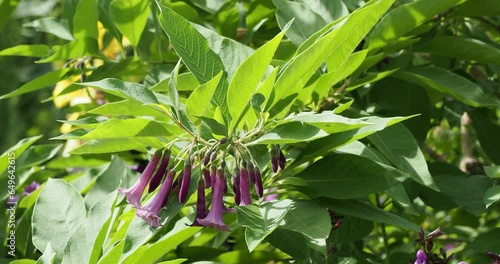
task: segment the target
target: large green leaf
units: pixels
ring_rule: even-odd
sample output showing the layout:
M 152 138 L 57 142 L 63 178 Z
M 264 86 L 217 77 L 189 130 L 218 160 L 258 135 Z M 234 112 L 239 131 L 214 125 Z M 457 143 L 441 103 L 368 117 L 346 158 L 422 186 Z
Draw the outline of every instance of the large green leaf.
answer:
M 149 1 L 135 0 L 115 0 L 110 3 L 109 10 L 110 16 L 116 26 L 120 31 L 124 35 L 129 39 L 132 46 L 137 47 L 141 38 L 141 35 L 146 25 L 147 20 L 150 13 Z
M 6 170 L 9 164 L 8 159 L 21 156 L 24 152 L 27 149 L 34 143 L 43 136 L 41 136 L 40 134 L 40 136 L 36 136 L 28 138 L 25 138 L 21 140 L 15 145 L 6 150 L 0 157 L 0 175 Z M 12 153 L 14 154 L 9 154 Z
M 371 1 L 362 8 L 351 13 L 343 25 L 319 39 L 307 49 L 303 52 L 295 57 L 283 70 L 276 82 L 274 90 L 274 100 L 268 104 L 270 109 L 271 116 L 275 116 L 280 113 L 289 108 L 294 99 L 310 78 L 328 57 L 334 56 L 334 61 L 340 64 L 347 58 L 376 22 L 381 17 L 394 1 L 392 0 L 381 0 L 377 1 Z
M 255 140 L 249 144 L 279 144 L 294 143 L 308 141 L 328 136 L 328 133 L 315 126 L 309 125 L 305 123 L 301 122 L 291 122 L 281 125 Z
M 316 13 L 320 15 L 327 23 L 329 23 L 349 14 L 349 12 L 345 4 L 340 0 L 300 0 L 298 1 L 306 5 L 310 8 Z
M 13 97 L 20 95 L 38 90 L 55 84 L 64 78 L 70 69 L 65 69 L 55 70 L 38 77 L 30 81 L 23 85 L 19 88 L 7 94 L 0 96 L 0 100 Z
M 36 45 L 20 45 L 8 48 L 5 49 L 0 51 L 0 56 L 17 56 L 38 57 L 42 57 L 48 54 L 50 50 L 48 46 L 46 45 L 38 44 L 34 44 Z
M 207 40 L 184 18 L 165 6 L 160 5 L 161 13 L 159 19 L 162 27 L 170 39 L 170 43 L 182 59 L 184 63 L 195 76 L 201 84 L 205 83 L 214 78 L 220 71 L 224 71 L 224 66 L 220 58 L 210 48 Z M 229 120 L 229 114 L 226 103 L 227 87 L 227 82 L 224 81 L 219 83 L 215 93 L 215 101 L 222 111 L 226 119 Z
M 39 195 L 34 208 L 32 221 L 33 235 L 33 243 L 39 250 L 43 252 L 49 243 L 56 254 L 62 256 L 67 241 L 80 224 L 84 222 L 86 217 L 86 209 L 82 198 L 78 192 L 69 184 L 65 181 L 60 179 L 49 179 L 47 183 Z
M 93 109 L 87 112 L 90 114 L 103 115 L 112 117 L 131 116 L 151 116 L 156 118 L 157 120 L 166 119 L 167 117 L 166 115 L 148 106 L 143 105 L 135 100 L 121 100 L 123 101 L 112 102 L 108 102 L 105 104 Z
M 437 15 L 465 1 L 461 0 L 444 0 L 440 1 L 428 0 L 419 0 L 399 6 L 390 11 L 377 25 L 370 36 L 367 46 L 372 52 L 379 49 L 396 40 L 408 33 L 413 29 L 421 25 L 427 21 L 433 18 Z
M 314 200 L 316 200 L 322 204 L 336 213 L 339 214 L 352 216 L 378 223 L 384 223 L 392 225 L 406 229 L 410 229 L 416 231 L 420 230 L 420 227 L 408 220 L 404 218 L 394 214 L 390 213 L 372 205 L 362 201 L 358 200 L 342 200 L 327 198 L 318 198 Z
M 307 5 L 303 3 L 284 0 L 273 0 L 274 5 L 277 6 L 276 19 L 281 28 L 285 29 L 288 22 L 294 20 L 293 24 L 291 24 L 290 28 L 286 33 L 287 37 L 297 46 L 301 45 L 304 41 L 327 24 L 325 20 L 311 8 Z
M 479 40 L 475 39 L 452 36 L 444 36 L 435 38 L 428 42 L 426 42 L 422 45 L 415 48 L 416 51 L 433 53 L 434 54 L 465 59 L 482 63 L 500 65 L 500 50 Z
M 363 119 L 352 119 L 333 113 L 333 111 L 324 111 L 320 113 L 308 112 L 304 112 L 294 115 L 289 116 L 281 121 L 277 122 L 278 124 L 292 122 L 302 122 L 311 125 L 315 126 L 330 134 L 343 132 L 359 128 L 365 126 L 374 124 L 367 122 Z
M 97 40 L 93 38 L 86 37 L 74 40 L 61 46 L 54 46 L 50 52 L 47 56 L 36 62 L 40 63 L 44 63 L 58 61 L 62 61 L 70 59 L 79 58 L 90 55 L 94 56 L 98 56 L 98 44 Z
M 97 0 L 80 0 L 77 5 L 75 14 L 73 20 L 73 36 L 77 39 L 91 38 L 97 40 L 98 36 L 97 21 L 98 23 Z
M 61 148 L 63 144 L 48 144 L 46 145 L 38 145 L 29 147 L 23 154 L 16 158 L 16 170 L 26 169 L 40 164 L 54 157 Z
M 330 135 L 313 141 L 306 145 L 302 152 L 292 165 L 292 167 L 315 158 L 339 147 L 360 139 L 368 136 L 387 127 L 410 118 L 412 117 L 404 117 L 382 118 L 374 116 L 362 119 L 368 123 L 372 123 L 374 125 L 369 125 L 356 129 Z
M 213 107 L 211 100 L 214 96 L 214 94 L 223 76 L 223 72 L 222 71 L 211 80 L 201 85 L 194 90 L 188 98 L 186 102 L 186 112 L 191 121 L 198 123 L 197 121 L 201 118 L 204 117 L 208 110 Z
M 368 137 L 369 139 L 386 158 L 397 168 L 407 173 L 417 182 L 432 188 L 436 188 L 429 171 L 427 165 L 425 158 L 411 132 L 402 124 L 397 124 L 369 136 Z
M 106 196 L 100 197 L 99 201 L 93 205 L 89 212 L 88 216 L 70 237 L 64 249 L 63 264 L 68 263 L 88 263 L 93 264 L 97 263 L 98 259 L 101 254 L 102 248 L 105 241 L 113 210 L 116 204 L 117 192 L 115 191 Z
M 399 71 L 393 74 L 393 76 L 419 85 L 431 89 L 441 92 L 458 100 L 466 104 L 477 107 L 492 106 L 500 106 L 500 102 L 492 97 L 484 93 L 478 85 L 463 77 L 445 69 L 432 66 L 427 66 L 425 67 L 414 68 L 404 71 Z
M 326 197 L 342 199 L 360 198 L 372 193 L 381 192 L 394 186 L 398 180 L 403 180 L 407 175 L 389 166 L 384 165 L 360 156 L 349 154 L 334 154 L 319 160 L 298 174 L 297 177 L 301 178 L 305 181 L 298 185 L 297 189 L 311 197 Z
M 82 136 L 83 139 L 112 139 L 134 137 L 159 137 L 163 136 L 165 137 L 184 132 L 183 130 L 174 125 L 168 124 L 163 125 L 155 121 L 147 119 L 138 118 L 134 119 L 111 119 L 105 122 L 90 132 Z
M 27 26 L 33 27 L 36 31 L 41 32 L 45 32 L 56 36 L 62 39 L 71 41 L 75 39 L 74 38 L 69 28 L 68 24 L 66 20 L 59 20 L 53 17 L 44 17 L 23 25 L 25 27 L 29 27 Z M 47 52 L 39 57 L 42 57 L 47 54 L 49 50 Z
M 156 97 L 153 92 L 143 85 L 135 83 L 125 82 L 118 79 L 108 78 L 100 81 L 83 83 L 78 85 L 84 86 L 88 86 L 111 94 L 117 96 L 121 98 L 134 100 L 140 102 L 144 104 L 150 104 L 159 103 Z
M 290 24 L 287 24 L 282 31 L 271 40 L 258 49 L 251 55 L 239 66 L 230 83 L 228 88 L 227 101 L 229 109 L 229 112 L 232 118 L 231 123 L 228 130 L 231 131 L 238 125 L 238 123 L 242 118 L 247 108 L 249 107 L 251 98 L 255 93 L 258 85 L 267 69 L 282 38 L 287 31 Z

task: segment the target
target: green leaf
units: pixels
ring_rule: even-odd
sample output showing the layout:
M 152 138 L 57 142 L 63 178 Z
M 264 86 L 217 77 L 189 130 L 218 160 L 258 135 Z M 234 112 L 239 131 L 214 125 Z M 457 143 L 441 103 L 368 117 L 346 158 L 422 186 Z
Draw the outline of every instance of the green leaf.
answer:
M 496 16 L 500 15 L 500 7 L 496 0 L 475 0 L 473 1 L 467 1 L 462 5 L 456 8 L 456 9 L 452 14 L 452 16 Z
M 114 156 L 111 162 L 107 167 L 97 178 L 94 185 L 86 195 L 84 199 L 85 204 L 88 209 L 92 208 L 96 203 L 100 201 L 118 188 L 122 182 L 127 182 L 127 166 L 125 162 L 117 156 Z
M 176 114 L 179 108 L 180 110 L 180 100 L 177 87 L 177 83 L 179 82 L 178 78 L 180 65 L 181 61 L 178 61 L 171 74 L 170 79 L 168 83 L 168 95 L 172 103 L 173 108 L 176 112 Z M 177 114 L 177 118 L 181 118 L 178 116 Z
M 340 0 L 300 0 L 298 1 L 308 6 L 312 10 L 318 14 L 328 23 L 336 20 L 340 18 L 349 14 L 349 12 L 345 4 Z
M 492 185 L 492 179 L 485 176 L 475 175 L 473 177 L 466 175 L 433 175 L 434 180 L 442 193 L 451 198 L 452 201 L 460 207 L 473 214 L 478 215 L 486 211 L 486 207 L 483 198 L 485 193 Z
M 105 104 L 93 109 L 87 112 L 90 114 L 103 115 L 112 117 L 133 116 L 151 116 L 156 118 L 157 120 L 166 119 L 166 115 L 148 106 L 146 106 L 134 100 L 123 100 L 116 102 L 108 102 Z
M 95 140 L 91 140 L 72 150 L 70 153 L 79 155 L 82 154 L 90 154 L 111 153 L 124 151 L 131 150 L 136 150 L 145 151 L 147 147 L 159 148 L 164 147 L 165 143 L 155 137 L 129 137 L 131 138 L 108 139 Z
M 135 137 L 166 137 L 183 132 L 183 130 L 173 125 L 169 124 L 162 125 L 154 120 L 137 118 L 135 119 L 111 119 L 103 123 L 98 127 L 90 132 L 82 136 L 83 139 L 111 139 Z
M 12 13 L 14 12 L 21 1 L 19 0 L 4 0 L 6 1 L 2 1 L 0 5 L 0 29 L 2 29 L 4 25 L 9 19 Z
M 98 38 L 98 32 L 97 25 L 98 19 L 97 0 L 80 0 L 77 5 L 75 14 L 73 18 L 73 35 L 76 39 L 80 39 L 89 38 L 97 40 Z
M 118 264 L 125 244 L 125 240 L 122 240 L 115 245 L 117 246 L 115 246 L 103 254 L 103 255 L 99 260 L 98 264 Z
M 21 156 L 17 157 L 16 164 L 16 170 L 19 170 L 32 167 L 40 164 L 54 157 L 63 145 L 61 144 L 48 144 L 46 145 L 38 145 L 29 147 Z
M 38 57 L 43 57 L 48 54 L 50 50 L 48 46 L 40 44 L 37 44 L 33 45 L 20 45 L 8 48 L 0 51 L 0 56 L 17 56 Z
M 343 132 L 355 129 L 369 125 L 374 125 L 369 123 L 362 119 L 352 119 L 341 116 L 333 113 L 333 111 L 324 111 L 320 113 L 308 112 L 304 112 L 294 115 L 292 115 L 278 122 L 278 124 L 290 122 L 302 122 L 311 125 L 315 126 L 330 134 Z
M 419 214 L 415 209 L 413 206 L 411 201 L 403 185 L 401 184 L 396 184 L 396 185 L 386 191 L 386 192 L 392 199 L 395 202 L 412 214 L 418 216 Z
M 161 13 L 159 19 L 164 30 L 171 40 L 171 44 L 182 59 L 185 64 L 191 71 L 199 81 L 201 83 L 205 83 L 214 78 L 220 71 L 225 69 L 220 59 L 210 48 L 206 39 L 185 19 L 168 8 L 160 5 Z
M 500 228 L 495 228 L 477 236 L 472 242 L 467 245 L 467 250 L 472 250 L 479 253 L 490 252 L 495 252 L 495 253 L 500 251 L 500 244 L 496 243 L 498 240 L 499 235 L 500 237 Z
M 62 263 L 90 263 L 95 264 L 100 256 L 103 245 L 105 241 L 113 210 L 116 204 L 117 192 L 115 191 L 101 198 L 90 210 L 88 216 L 74 232 L 69 239 L 64 250 L 63 260 Z
M 428 42 L 426 42 L 422 45 L 415 48 L 416 51 L 433 53 L 439 55 L 459 58 L 474 61 L 481 63 L 500 65 L 500 50 L 479 40 L 453 36 L 444 36 L 435 38 Z
M 314 200 L 316 200 L 336 213 L 339 214 L 357 217 L 359 218 L 378 223 L 383 223 L 388 224 L 399 227 L 405 229 L 410 229 L 415 231 L 419 231 L 420 227 L 408 220 L 404 218 L 394 214 L 385 211 L 372 205 L 362 201 L 358 200 L 342 200 L 327 198 L 319 198 Z
M 392 187 L 397 183 L 396 179 L 400 180 L 404 179 L 406 175 L 393 168 L 360 156 L 348 154 L 333 154 L 317 161 L 296 176 L 303 179 L 308 184 L 296 186 L 300 191 L 311 197 L 326 197 L 342 199 L 348 199 L 365 197 L 369 194 L 383 191 Z
M 186 110 L 187 114 L 191 121 L 195 122 L 206 115 L 207 111 L 213 107 L 211 102 L 211 98 L 214 98 L 214 94 L 218 86 L 223 75 L 223 72 L 221 72 L 211 80 L 201 85 L 194 90 L 191 94 L 187 100 L 186 105 Z
M 111 2 L 109 8 L 109 12 L 113 22 L 120 31 L 124 35 L 129 39 L 132 46 L 137 47 L 141 38 L 141 35 L 146 25 L 147 20 L 150 13 L 149 1 L 133 0 L 115 0 Z
M 336 29 L 319 39 L 307 49 L 303 52 L 295 57 L 283 70 L 276 82 L 274 90 L 275 93 L 274 98 L 270 105 L 270 111 L 271 117 L 280 113 L 289 108 L 294 99 L 310 78 L 328 57 L 334 56 L 334 61 L 340 64 L 350 55 L 357 45 L 364 37 L 375 23 L 381 17 L 394 1 L 392 0 L 382 0 L 378 1 L 371 1 L 362 8 L 357 10 L 350 15 L 342 26 Z M 364 25 L 360 29 L 359 25 Z
M 386 158 L 397 168 L 409 174 L 416 182 L 437 190 L 427 166 L 426 160 L 415 139 L 409 130 L 401 124 L 397 124 L 369 136 L 368 137 L 369 139 Z
M 328 136 L 328 133 L 324 131 L 317 127 L 300 122 L 289 122 L 274 129 L 257 139 L 249 143 L 250 145 L 259 144 L 281 144 L 294 143 L 314 140 L 319 138 Z
M 58 255 L 62 255 L 67 241 L 80 224 L 85 221 L 86 213 L 85 206 L 82 198 L 78 192 L 69 184 L 63 180 L 59 179 L 49 179 L 39 196 L 35 205 L 32 219 L 33 243 L 38 249 L 43 252 L 49 243 L 54 251 Z
M 279 228 L 276 229 L 265 238 L 265 240 L 277 248 L 296 259 L 300 263 L 310 263 L 310 257 L 313 253 L 309 245 L 311 243 L 310 239 L 299 232 L 277 227 Z
M 372 123 L 374 125 L 369 125 L 356 129 L 330 135 L 311 142 L 305 147 L 300 155 L 292 165 L 292 167 L 295 165 L 301 164 L 335 149 L 339 147 L 368 136 L 387 127 L 410 118 L 411 117 L 404 117 L 382 118 L 374 116 L 362 119 L 368 123 Z
M 59 120 L 57 121 L 61 122 L 75 126 L 85 128 L 94 128 L 98 127 L 101 123 L 94 117 L 90 116 L 92 117 L 87 117 L 76 120 Z
M 199 227 L 192 227 L 188 226 L 193 222 L 186 218 L 181 218 L 175 225 L 172 230 L 171 230 L 160 239 L 146 249 L 140 259 L 141 263 L 155 263 L 165 255 L 169 252 L 176 249 L 180 244 L 187 240 L 191 238 L 203 228 Z
M 365 86 L 365 85 L 374 83 L 380 80 L 389 76 L 395 72 L 399 70 L 400 69 L 394 69 L 392 70 L 375 73 L 369 73 L 364 77 L 357 80 L 353 82 L 347 87 L 346 91 L 349 92 L 361 87 Z
M 98 56 L 98 44 L 96 39 L 86 37 L 74 40 L 61 46 L 54 46 L 50 52 L 47 56 L 37 61 L 37 63 L 45 63 L 50 62 L 67 60 L 91 55 L 94 56 Z
M 292 200 L 282 200 L 282 201 L 266 203 L 259 206 L 255 205 L 250 205 L 243 207 L 237 207 L 236 209 L 238 221 L 241 225 L 246 227 L 245 234 L 245 238 L 248 249 L 250 252 L 254 250 L 259 243 L 268 235 L 276 229 L 283 220 L 290 207 Z
M 41 32 L 45 32 L 56 36 L 62 39 L 71 41 L 75 39 L 74 38 L 70 31 L 69 26 L 66 20 L 58 20 L 53 17 L 46 17 L 27 23 L 22 26 L 27 27 L 33 27 L 36 31 Z M 47 52 L 40 57 L 45 56 L 49 51 L 48 49 Z
M 472 125 L 476 133 L 478 139 L 480 143 L 482 149 L 495 164 L 500 164 L 500 153 L 498 150 L 498 146 L 500 146 L 500 137 L 497 135 L 500 135 L 500 126 L 496 123 L 490 120 L 486 117 L 486 113 L 482 113 L 478 111 L 467 111 L 468 114 L 472 120 Z
M 0 157 L 0 176 L 6 170 L 9 164 L 8 159 L 10 158 L 8 157 L 13 158 L 21 156 L 29 147 L 39 139 L 43 136 L 41 134 L 40 136 L 36 136 L 22 139 L 15 145 L 11 147 L 3 153 Z M 12 153 L 14 154 L 9 154 Z
M 357 217 L 348 216 L 341 220 L 342 224 L 340 228 L 336 230 L 333 235 L 333 241 L 343 243 L 353 242 L 362 239 L 370 234 L 374 228 L 374 223 Z
M 408 33 L 413 29 L 423 24 L 437 15 L 459 4 L 462 0 L 444 0 L 440 1 L 428 0 L 418 0 L 420 1 L 411 2 L 397 7 L 391 10 L 375 27 L 369 38 L 367 47 L 371 50 L 372 55 L 376 49 L 377 50 L 398 39 Z
M 483 199 L 487 209 L 489 207 L 493 204 L 499 201 L 500 201 L 500 186 L 494 186 L 490 188 L 484 193 L 484 197 Z
M 153 92 L 143 85 L 135 83 L 125 82 L 118 79 L 108 78 L 103 80 L 94 82 L 90 82 L 79 84 L 81 86 L 86 86 L 94 88 L 111 94 L 117 96 L 121 98 L 133 100 L 140 102 L 144 104 L 150 104 L 159 103 L 156 97 Z
M 484 166 L 484 169 L 487 176 L 493 179 L 496 178 L 500 178 L 500 166 L 496 166 L 492 165 L 490 166 Z
M 0 96 L 0 100 L 13 97 L 20 95 L 38 90 L 55 84 L 64 78 L 70 69 L 65 69 L 55 70 L 38 77 L 30 81 L 23 85 L 19 88 L 7 94 Z
M 54 259 L 56 252 L 53 250 L 51 245 L 49 241 L 43 253 L 37 261 L 36 264 L 50 264 L 54 263 Z
M 439 92 L 441 92 L 454 98 L 464 103 L 475 107 L 496 106 L 500 105 L 499 101 L 484 93 L 478 85 L 459 75 L 453 73 L 445 69 L 432 66 L 428 66 L 424 67 L 415 68 L 405 71 L 399 71 L 393 74 L 393 76 Z
M 256 92 L 258 85 L 272 60 L 274 54 L 280 43 L 282 38 L 287 31 L 290 24 L 285 25 L 283 30 L 271 40 L 259 48 L 238 67 L 229 85 L 227 95 L 227 101 L 229 109 L 229 112 L 232 118 L 231 123 L 229 127 L 229 131 L 233 131 L 243 117 L 246 109 L 249 107 L 251 98 Z
M 300 46 L 304 41 L 326 25 L 327 23 L 320 15 L 316 13 L 308 6 L 302 3 L 283 0 L 273 0 L 274 5 L 277 6 L 276 19 L 281 28 L 284 30 L 288 27 L 290 27 L 289 31 L 285 32 L 287 36 L 296 46 Z M 290 26 L 289 23 L 292 19 L 294 21 Z

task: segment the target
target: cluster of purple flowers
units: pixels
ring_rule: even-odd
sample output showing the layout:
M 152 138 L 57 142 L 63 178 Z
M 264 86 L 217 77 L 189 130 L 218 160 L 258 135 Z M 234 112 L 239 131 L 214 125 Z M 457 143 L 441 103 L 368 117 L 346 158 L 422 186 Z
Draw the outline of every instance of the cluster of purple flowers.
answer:
M 248 151 L 234 155 L 235 163 L 231 177 L 223 157 L 227 152 L 218 150 L 217 146 L 226 144 L 228 139 L 223 139 L 204 151 L 203 156 L 198 153 L 191 154 L 184 162 L 183 169 L 175 180 L 176 171 L 174 166 L 168 167 L 172 152 L 168 149 L 156 151 L 137 182 L 128 189 L 118 188 L 119 192 L 125 195 L 128 203 L 136 208 L 136 215 L 145 220 L 150 226 L 155 227 L 161 226 L 159 211 L 166 206 L 170 192 L 177 194 L 179 203 L 185 203 L 188 198 L 191 181 L 191 174 L 194 166 L 199 166 L 202 173 L 197 185 L 197 191 L 196 214 L 195 219 L 191 226 L 201 226 L 212 227 L 220 230 L 229 231 L 229 227 L 223 222 L 222 213 L 235 211 L 226 207 L 223 199 L 229 188 L 227 179 L 231 179 L 231 184 L 235 205 L 244 206 L 252 204 L 251 189 L 253 184 L 257 196 L 262 199 L 263 193 L 263 183 L 260 169 Z M 279 146 L 271 146 L 271 160 L 272 170 L 276 172 L 285 168 L 286 159 Z M 147 205 L 142 205 L 141 200 L 146 189 L 149 194 L 159 188 L 159 190 Z M 211 207 L 207 214 L 205 188 L 211 188 Z M 242 149 L 234 147 L 233 154 Z M 202 156 L 198 162 L 194 162 L 198 156 Z M 222 152 L 222 157 L 218 156 Z
M 450 262 L 453 258 L 454 254 L 447 256 L 446 250 L 442 248 L 439 248 L 440 255 L 436 254 L 437 253 L 432 253 L 433 247 L 434 249 L 434 244 L 433 240 L 438 237 L 444 234 L 439 227 L 427 235 L 425 235 L 423 230 L 420 230 L 419 234 L 419 238 L 414 241 L 418 242 L 422 247 L 422 249 L 417 251 L 416 260 L 412 263 L 417 264 L 428 264 L 441 263 L 446 264 Z M 462 261 L 457 264 L 468 264 Z

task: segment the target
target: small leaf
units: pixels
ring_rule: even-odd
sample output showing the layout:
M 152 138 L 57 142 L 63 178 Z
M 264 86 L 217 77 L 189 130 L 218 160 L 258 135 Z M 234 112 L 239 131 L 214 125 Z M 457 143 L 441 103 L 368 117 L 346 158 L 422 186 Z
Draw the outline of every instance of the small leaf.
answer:
M 62 39 L 70 41 L 74 40 L 74 38 L 70 31 L 69 26 L 66 20 L 58 20 L 53 17 L 44 17 L 23 25 L 25 27 L 33 27 L 36 31 L 41 32 L 45 32 L 56 36 Z M 49 50 L 47 52 L 39 57 L 43 57 L 47 54 Z
M 0 51 L 0 56 L 18 56 L 37 57 L 43 57 L 48 54 L 50 50 L 48 46 L 39 44 L 35 44 L 37 45 L 20 45 L 8 48 Z
M 493 204 L 499 201 L 500 201 L 500 186 L 493 186 L 486 191 L 484 195 L 484 202 L 486 206 L 486 208 L 490 207 Z
M 163 125 L 155 121 L 147 119 L 135 118 L 137 119 L 111 119 L 105 122 L 90 132 L 82 136 L 83 139 L 110 139 L 136 137 L 167 137 L 179 133 L 183 133 L 184 131 L 176 126 L 171 124 L 165 124 Z
M 311 125 L 315 126 L 330 134 L 342 132 L 355 129 L 372 124 L 367 122 L 362 119 L 352 119 L 341 116 L 333 113 L 333 111 L 324 111 L 320 113 L 303 112 L 296 115 L 290 116 L 277 123 L 296 122 L 302 122 Z
M 144 104 L 159 103 L 153 92 L 143 85 L 135 83 L 125 82 L 118 79 L 109 78 L 100 81 L 83 83 L 77 85 L 84 86 L 88 86 L 111 94 L 117 96 L 121 98 L 134 100 L 140 102 Z
M 214 78 L 206 83 L 201 85 L 193 91 L 186 101 L 186 110 L 187 114 L 191 121 L 197 123 L 196 121 L 205 116 L 208 110 L 213 107 L 211 100 L 214 96 L 216 90 L 223 75 L 223 72 L 219 72 Z
M 291 122 L 281 125 L 255 140 L 250 143 L 251 145 L 258 144 L 279 144 L 294 143 L 306 141 L 309 141 L 323 137 L 328 136 L 328 133 L 324 131 L 317 127 L 300 122 Z
M 89 38 L 97 40 L 98 36 L 98 32 L 97 25 L 98 21 L 97 2 L 96 0 L 80 0 L 77 5 L 75 14 L 73 20 L 73 35 L 76 39 L 80 39 Z

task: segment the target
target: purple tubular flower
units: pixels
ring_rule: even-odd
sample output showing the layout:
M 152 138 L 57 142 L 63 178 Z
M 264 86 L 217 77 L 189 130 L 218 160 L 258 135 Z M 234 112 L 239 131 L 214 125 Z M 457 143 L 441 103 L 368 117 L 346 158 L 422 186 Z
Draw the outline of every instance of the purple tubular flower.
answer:
M 212 164 L 210 167 L 210 171 L 211 185 L 213 186 L 215 184 L 216 178 L 216 174 L 217 168 L 215 164 Z
M 191 164 L 189 160 L 187 160 L 184 166 L 181 186 L 179 194 L 179 203 L 185 203 L 188 197 L 190 183 L 191 177 Z
M 151 178 L 148 189 L 148 193 L 150 193 L 154 191 L 159 185 L 161 181 L 166 173 L 167 168 L 169 161 L 171 153 L 169 149 L 167 149 L 164 153 L 159 166 L 152 178 Z
M 416 264 L 427 264 L 427 255 L 422 250 L 418 250 L 417 255 L 416 253 L 417 258 L 415 262 L 413 263 Z
M 232 178 L 232 187 L 234 198 L 235 204 L 238 205 L 240 204 L 240 197 L 239 180 L 239 175 L 235 173 Z
M 208 214 L 205 218 L 201 219 L 197 219 L 199 224 L 204 225 L 202 226 L 212 227 L 219 230 L 226 231 L 230 231 L 229 227 L 223 222 L 222 215 L 224 207 L 223 200 L 223 194 L 225 182 L 224 169 L 217 169 L 216 175 L 216 179 L 215 183 L 212 187 L 212 205 Z
M 260 170 L 258 166 L 256 165 L 254 166 L 255 178 L 255 189 L 257 194 L 259 198 L 262 198 L 263 194 L 263 185 Z
M 35 181 L 32 181 L 32 183 L 24 188 L 23 196 L 27 196 L 28 195 L 39 188 L 40 186 L 40 184 Z
M 270 150 L 271 158 L 271 164 L 272 170 L 275 174 L 278 170 L 278 165 L 279 153 L 276 147 L 271 147 L 271 152 Z
M 174 173 L 167 173 L 167 177 L 156 194 L 155 196 L 149 204 L 143 207 L 142 206 L 137 208 L 136 215 L 140 217 L 147 222 L 150 226 L 155 227 L 160 227 L 160 220 L 159 213 L 164 204 L 165 204 L 172 186 Z
M 255 174 L 254 165 L 250 162 L 248 163 L 247 164 L 247 168 L 249 175 L 249 179 L 251 184 L 255 184 Z
M 118 189 L 119 192 L 126 196 L 127 202 L 135 207 L 140 207 L 140 200 L 145 188 L 150 180 L 161 157 L 161 150 L 157 150 L 154 154 L 151 160 L 147 166 L 137 182 L 133 186 L 128 189 L 124 189 L 120 187 Z
M 281 169 L 282 170 L 286 169 L 285 168 L 286 162 L 286 158 L 282 151 L 280 149 L 279 151 L 279 158 L 278 162 L 279 166 Z
M 205 187 L 204 180 L 200 179 L 198 182 L 197 205 L 197 209 L 195 219 L 193 223 L 189 226 L 202 226 L 198 221 L 198 219 L 202 219 L 206 217 L 207 216 L 205 198 Z
M 240 201 L 239 206 L 244 206 L 252 204 L 250 193 L 249 179 L 248 172 L 243 166 L 240 171 Z
M 492 252 L 487 252 L 487 254 L 492 260 L 493 261 L 489 264 L 500 264 L 500 255 L 498 255 Z

